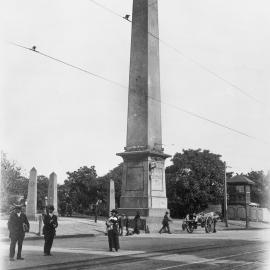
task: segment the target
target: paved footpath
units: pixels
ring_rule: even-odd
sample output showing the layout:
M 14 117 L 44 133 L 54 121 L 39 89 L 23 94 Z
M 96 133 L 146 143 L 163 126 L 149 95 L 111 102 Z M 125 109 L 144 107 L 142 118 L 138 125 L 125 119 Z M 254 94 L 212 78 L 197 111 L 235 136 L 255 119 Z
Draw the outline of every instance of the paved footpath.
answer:
M 96 224 L 93 219 L 82 218 L 64 217 L 59 217 L 58 220 L 59 225 L 57 229 L 57 237 L 68 237 L 77 236 L 75 237 L 82 236 L 91 236 L 104 235 L 105 229 L 105 221 L 99 219 Z M 30 232 L 26 233 L 25 240 L 32 239 L 36 239 L 43 238 L 43 236 L 39 234 L 39 221 L 30 221 Z M 8 235 L 9 233 L 7 227 L 7 219 L 2 219 L 0 222 L 0 241 L 8 241 Z
M 106 227 L 104 220 L 98 220 L 96 224 L 92 218 L 86 218 L 64 217 L 58 217 L 59 225 L 57 229 L 56 238 L 75 237 L 79 237 L 104 235 Z M 235 221 L 229 220 L 229 228 L 226 228 L 223 222 L 217 222 L 217 230 L 238 230 L 245 229 L 245 221 Z M 30 232 L 26 233 L 25 240 L 32 239 L 36 239 L 43 238 L 43 236 L 39 234 L 39 225 L 38 221 L 30 221 Z M 0 219 L 0 241 L 9 241 L 8 237 L 9 233 L 7 227 L 7 219 Z M 170 223 L 171 231 L 175 233 L 187 233 L 182 231 L 182 220 L 177 219 Z M 270 229 L 270 223 L 250 222 L 250 229 Z

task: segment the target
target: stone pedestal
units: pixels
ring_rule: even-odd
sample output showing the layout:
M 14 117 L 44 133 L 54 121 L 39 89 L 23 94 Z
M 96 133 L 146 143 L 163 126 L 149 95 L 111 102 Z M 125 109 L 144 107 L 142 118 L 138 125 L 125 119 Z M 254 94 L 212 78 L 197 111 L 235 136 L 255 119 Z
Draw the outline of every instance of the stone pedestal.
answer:
M 57 176 L 54 172 L 52 173 L 51 173 L 49 177 L 48 194 L 48 205 L 53 205 L 55 210 L 54 211 L 55 214 L 58 214 L 58 208 L 57 187 Z
M 28 188 L 27 203 L 26 208 L 26 215 L 29 220 L 36 220 L 37 208 L 37 170 L 33 167 L 30 172 L 30 173 Z
M 128 107 L 127 128 L 127 143 L 125 148 L 125 152 L 116 154 L 123 158 L 124 162 L 123 170 L 122 187 L 119 211 L 127 214 L 132 217 L 139 211 L 142 218 L 146 219 L 148 227 L 153 227 L 152 231 L 161 226 L 161 222 L 164 215 L 167 210 L 164 161 L 169 155 L 164 154 L 162 146 L 160 80 L 159 57 L 159 52 L 158 7 L 157 0 L 133 0 L 133 6 L 131 46 L 129 84 Z

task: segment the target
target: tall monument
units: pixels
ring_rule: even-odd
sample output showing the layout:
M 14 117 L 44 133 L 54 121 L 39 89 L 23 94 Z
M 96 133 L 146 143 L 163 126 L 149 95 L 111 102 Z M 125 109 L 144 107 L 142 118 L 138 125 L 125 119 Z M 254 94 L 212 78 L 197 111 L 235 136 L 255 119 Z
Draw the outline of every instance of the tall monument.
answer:
M 57 188 L 57 177 L 56 173 L 52 172 L 49 177 L 48 194 L 48 205 L 53 205 L 55 210 L 54 211 L 57 215 L 58 213 L 58 205 Z
M 110 215 L 111 210 L 115 209 L 115 185 L 113 180 L 111 178 L 109 181 L 108 199 L 108 213 L 109 217 Z
M 27 202 L 26 209 L 26 214 L 29 220 L 34 220 L 36 219 L 37 209 L 37 170 L 33 167 L 30 171 L 30 175 L 29 179 L 28 188 Z
M 131 48 L 129 82 L 128 107 L 127 128 L 127 136 L 125 152 L 116 154 L 123 158 L 124 162 L 122 184 L 122 190 L 119 210 L 133 217 L 138 210 L 141 216 L 146 218 L 146 222 L 163 217 L 167 207 L 164 161 L 169 155 L 164 154 L 162 146 L 161 113 L 160 79 L 159 58 L 159 49 L 158 8 L 157 0 L 133 0 L 133 6 Z

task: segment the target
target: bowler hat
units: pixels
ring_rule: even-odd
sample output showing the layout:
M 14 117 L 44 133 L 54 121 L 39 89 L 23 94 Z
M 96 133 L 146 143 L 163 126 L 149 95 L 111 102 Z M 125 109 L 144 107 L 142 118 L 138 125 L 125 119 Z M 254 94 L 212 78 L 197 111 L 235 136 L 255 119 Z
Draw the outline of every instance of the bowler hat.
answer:
M 14 204 L 13 207 L 13 209 L 16 209 L 21 210 L 23 205 L 18 205 Z
M 114 208 L 113 210 L 112 208 L 111 213 L 117 213 L 117 212 Z
M 54 206 L 53 205 L 49 205 L 48 208 L 49 210 L 53 210 L 54 212 Z

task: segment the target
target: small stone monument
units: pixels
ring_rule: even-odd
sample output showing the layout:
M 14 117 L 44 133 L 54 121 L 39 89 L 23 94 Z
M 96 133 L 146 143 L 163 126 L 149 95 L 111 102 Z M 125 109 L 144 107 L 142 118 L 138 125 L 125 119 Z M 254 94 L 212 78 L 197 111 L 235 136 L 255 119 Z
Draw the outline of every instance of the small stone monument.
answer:
M 28 186 L 28 192 L 27 199 L 26 212 L 27 218 L 30 220 L 34 220 L 36 219 L 37 207 L 37 171 L 34 167 L 30 170 L 30 174 Z
M 115 188 L 114 181 L 111 179 L 110 178 L 109 185 L 108 200 L 108 212 L 110 217 L 110 213 L 112 209 L 115 209 Z
M 57 214 L 58 210 L 57 209 L 57 200 L 58 202 L 57 195 L 57 176 L 54 172 L 52 173 L 51 173 L 49 177 L 48 194 L 48 205 L 53 205 L 55 210 L 54 209 L 54 213 Z

